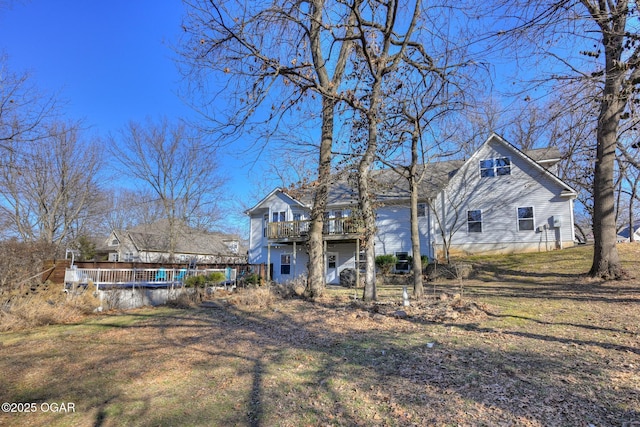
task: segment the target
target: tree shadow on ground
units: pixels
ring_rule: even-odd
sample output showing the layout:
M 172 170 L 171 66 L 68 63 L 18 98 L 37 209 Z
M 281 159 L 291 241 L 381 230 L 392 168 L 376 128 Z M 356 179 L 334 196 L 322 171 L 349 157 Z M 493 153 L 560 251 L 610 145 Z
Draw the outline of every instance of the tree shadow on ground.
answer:
M 590 359 L 568 358 L 552 354 L 531 353 L 519 350 L 443 343 L 429 349 L 425 341 L 402 346 L 402 338 L 394 331 L 335 332 L 324 329 L 322 317 L 301 321 L 298 317 L 282 313 L 267 316 L 242 312 L 231 306 L 209 309 L 206 314 L 217 321 L 226 318 L 226 333 L 233 336 L 250 334 L 252 346 L 286 348 L 319 355 L 324 362 L 312 368 L 314 380 L 308 386 L 317 388 L 316 394 L 330 395 L 329 407 L 318 407 L 312 398 L 298 401 L 295 409 L 325 422 L 332 420 L 331 414 L 340 413 L 340 425 L 361 425 L 376 420 L 376 415 L 350 404 L 350 400 L 364 390 L 362 398 L 370 402 L 373 407 L 385 409 L 378 416 L 381 420 L 393 418 L 398 425 L 441 422 L 447 418 L 457 418 L 469 422 L 477 417 L 487 423 L 506 421 L 547 425 L 593 423 L 618 423 L 640 417 L 637 409 L 624 410 L 616 405 L 615 400 L 601 399 L 610 392 L 602 391 L 609 379 L 604 372 L 579 372 L 576 361 L 588 365 Z M 263 409 L 263 403 L 270 405 L 284 397 L 272 391 L 266 395 L 263 377 L 271 363 L 291 363 L 277 351 L 279 358 L 268 357 L 268 352 L 254 359 L 253 386 L 249 391 L 251 403 L 247 423 L 254 426 L 270 424 L 274 419 Z M 635 347 L 611 345 L 589 340 L 574 340 L 533 333 L 499 332 L 504 336 L 510 335 L 527 341 L 559 344 L 558 355 L 564 351 L 561 347 L 569 345 L 584 347 L 598 346 L 604 350 L 639 355 L 640 351 Z M 444 324 L 448 328 L 455 328 L 474 335 L 494 334 L 493 330 L 470 324 Z M 355 391 L 345 390 L 341 385 L 350 381 Z M 179 347 L 182 341 L 173 339 L 172 345 Z M 211 357 L 219 356 L 219 351 L 209 351 Z M 594 378 L 598 379 L 599 385 L 591 384 Z M 403 322 L 396 319 L 386 319 L 392 322 Z
M 616 360 L 627 356 L 633 365 L 640 363 L 638 346 L 610 346 L 598 341 L 560 338 L 533 332 L 499 331 L 469 322 L 438 324 L 384 316 L 375 321 L 368 311 L 348 305 L 329 305 L 289 300 L 282 304 L 295 305 L 296 310 L 246 310 L 220 302 L 196 311 L 185 310 L 162 316 L 140 316 L 140 322 L 131 324 L 103 323 L 100 328 L 109 333 L 114 329 L 135 333 L 138 329 L 153 332 L 144 341 L 110 342 L 108 335 L 92 350 L 105 352 L 88 365 L 70 355 L 62 365 L 54 359 L 44 361 L 36 350 L 14 356 L 25 365 L 7 380 L 0 395 L 6 401 L 48 401 L 67 395 L 83 396 L 86 407 L 94 410 L 93 426 L 127 424 L 144 425 L 247 425 L 251 426 L 315 424 L 330 425 L 410 425 L 467 424 L 495 425 L 502 423 L 521 425 L 617 425 L 640 418 L 638 391 L 626 385 L 614 390 L 612 374 L 589 350 L 594 347 Z M 146 378 L 156 369 L 178 369 L 181 365 L 189 379 L 183 385 L 221 398 L 213 402 L 226 406 L 228 402 L 220 396 L 229 392 L 239 404 L 217 414 L 206 415 L 207 407 L 198 411 L 168 412 L 151 404 L 157 393 L 170 393 L 150 387 L 136 403 L 122 391 L 126 376 L 134 374 Z M 39 389 L 22 392 L 11 387 L 10 381 L 25 383 L 38 366 L 50 366 L 43 376 L 48 380 Z M 148 365 L 140 361 L 160 349 L 169 350 L 170 358 L 153 357 Z M 228 374 L 236 386 L 223 387 L 220 377 Z M 546 351 L 531 351 L 537 346 L 545 347 Z

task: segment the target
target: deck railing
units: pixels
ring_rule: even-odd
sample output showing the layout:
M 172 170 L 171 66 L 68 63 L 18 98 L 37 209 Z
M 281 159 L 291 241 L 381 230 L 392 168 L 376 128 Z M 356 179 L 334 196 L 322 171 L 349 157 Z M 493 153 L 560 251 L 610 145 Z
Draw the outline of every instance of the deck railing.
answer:
M 310 220 L 274 222 L 268 224 L 267 237 L 271 239 L 296 238 L 306 237 L 308 235 L 310 226 Z M 323 229 L 323 234 L 335 236 L 362 233 L 362 222 L 354 218 L 346 217 L 344 218 L 333 218 L 325 219 Z
M 98 286 L 102 285 L 147 284 L 161 285 L 164 284 L 180 284 L 184 282 L 187 277 L 205 275 L 215 272 L 220 272 L 224 273 L 228 281 L 236 281 L 236 270 L 231 268 L 227 269 L 167 269 L 163 268 L 147 269 L 132 269 L 68 268 L 65 272 L 65 284 L 87 284 L 90 282 Z

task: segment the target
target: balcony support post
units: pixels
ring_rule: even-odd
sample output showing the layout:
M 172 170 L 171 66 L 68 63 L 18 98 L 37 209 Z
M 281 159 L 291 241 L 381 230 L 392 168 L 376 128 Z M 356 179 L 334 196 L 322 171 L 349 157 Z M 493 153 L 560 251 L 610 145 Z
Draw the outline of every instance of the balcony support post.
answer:
M 271 280 L 270 274 L 271 256 L 271 246 L 269 241 L 267 244 L 267 267 L 266 276 L 267 282 L 268 284 Z
M 297 276 L 297 248 L 296 241 L 293 241 L 293 278 L 295 279 Z

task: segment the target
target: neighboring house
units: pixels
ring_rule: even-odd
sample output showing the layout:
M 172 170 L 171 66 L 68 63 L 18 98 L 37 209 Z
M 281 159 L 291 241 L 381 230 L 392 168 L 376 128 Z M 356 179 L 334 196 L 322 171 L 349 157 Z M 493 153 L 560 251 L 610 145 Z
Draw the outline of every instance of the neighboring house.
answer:
M 145 225 L 126 230 L 113 230 L 98 250 L 101 256 L 111 262 L 133 262 L 152 263 L 174 261 L 172 262 L 223 263 L 246 263 L 246 246 L 238 236 L 229 234 L 205 232 L 197 230 L 184 226 L 178 228 L 173 261 L 170 258 L 168 228 L 165 222 L 161 221 L 150 225 Z
M 629 242 L 631 234 L 631 227 L 627 226 L 618 233 L 618 237 L 617 242 Z M 634 222 L 633 227 L 633 234 L 635 242 L 640 242 L 640 220 Z
M 545 251 L 574 245 L 573 201 L 578 193 L 555 175 L 559 154 L 557 149 L 540 149 L 523 152 L 493 133 L 467 161 L 450 161 L 424 165 L 425 178 L 421 181 L 418 208 L 421 254 L 411 254 L 409 194 L 407 180 L 391 170 L 379 170 L 372 174 L 376 197 L 376 255 L 391 254 L 398 258 L 397 271 L 410 271 L 410 256 L 425 255 L 431 259 L 443 257 L 445 244 L 449 244 L 450 254 L 506 253 L 528 251 Z M 306 273 L 308 258 L 305 245 L 308 233 L 313 191 L 313 187 L 293 191 L 276 188 L 247 212 L 250 219 L 249 264 L 270 264 L 271 276 L 275 281 L 285 281 Z M 340 271 L 349 268 L 362 270 L 364 257 L 359 245 L 364 225 L 358 218 L 356 186 L 347 178 L 336 178 L 330 189 L 324 227 L 325 269 L 327 283 L 338 283 Z

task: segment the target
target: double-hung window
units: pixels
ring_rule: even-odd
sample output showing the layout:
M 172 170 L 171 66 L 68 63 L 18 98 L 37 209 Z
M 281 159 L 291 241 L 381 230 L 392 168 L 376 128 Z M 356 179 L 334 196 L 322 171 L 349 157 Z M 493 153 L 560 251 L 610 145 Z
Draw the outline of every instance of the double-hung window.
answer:
M 280 270 L 281 275 L 289 275 L 291 272 L 291 254 L 281 254 L 281 272 Z
M 467 213 L 467 219 L 468 231 L 469 233 L 474 232 L 482 232 L 482 214 L 481 210 L 468 210 Z
M 509 175 L 511 174 L 511 163 L 509 157 L 503 157 L 499 158 L 496 158 L 480 160 L 480 173 L 481 177 L 491 177 Z
M 529 231 L 534 230 L 534 210 L 532 206 L 528 207 L 517 207 L 518 221 L 518 231 Z

